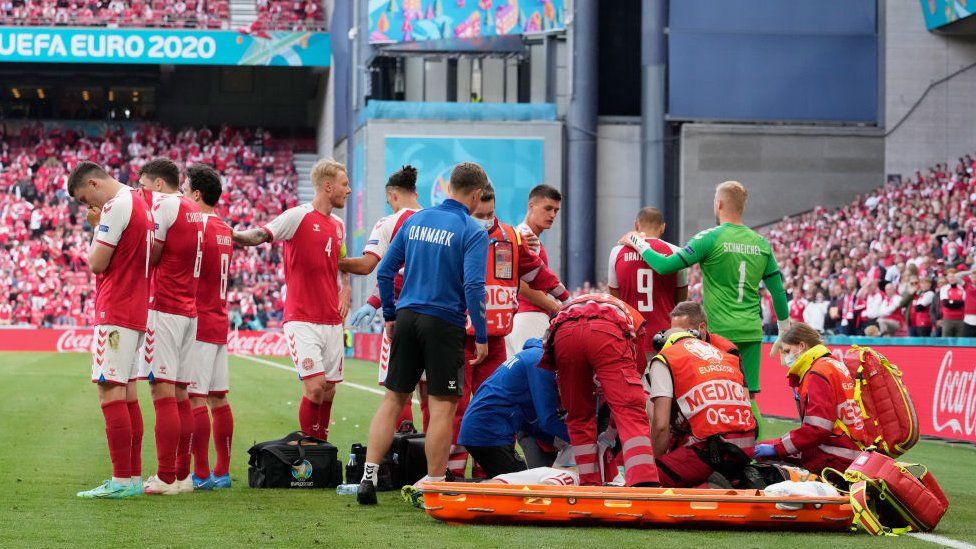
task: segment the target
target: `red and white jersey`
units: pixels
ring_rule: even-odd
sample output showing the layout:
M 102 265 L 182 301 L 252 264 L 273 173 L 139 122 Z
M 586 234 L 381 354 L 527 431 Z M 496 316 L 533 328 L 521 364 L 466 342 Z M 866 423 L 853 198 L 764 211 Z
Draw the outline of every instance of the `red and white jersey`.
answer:
M 547 312 L 533 304 L 520 293 L 518 294 L 518 313 L 529 312 Z M 537 254 L 546 266 L 547 268 L 549 265 L 548 257 L 544 246 L 540 243 Z M 523 234 L 531 231 L 531 229 L 524 221 L 515 228 Z
M 149 259 L 153 238 L 153 227 L 150 209 L 138 190 L 124 188 L 103 205 L 99 224 L 93 242 L 115 248 L 108 266 L 103 273 L 96 275 L 95 302 L 93 325 L 112 325 L 145 332 L 148 317 L 150 274 Z
M 284 258 L 285 280 L 288 287 L 283 322 L 300 321 L 316 324 L 336 325 L 342 323 L 338 305 L 338 261 L 342 252 L 345 233 L 343 221 L 336 215 L 327 216 L 314 209 L 311 204 L 303 204 L 285 211 L 262 228 L 269 234 L 274 242 L 284 241 Z
M 683 270 L 669 275 L 662 275 L 653 271 L 636 251 L 629 247 L 618 245 L 611 250 L 608 269 L 608 286 L 619 291 L 620 299 L 637 309 L 646 321 L 645 329 L 648 339 L 660 331 L 670 327 L 670 314 L 676 305 L 675 294 L 678 288 L 687 287 L 687 271 Z M 679 248 L 657 238 L 649 238 L 645 240 L 654 251 L 668 257 Z
M 393 238 L 406 220 L 419 210 L 404 208 L 395 213 L 384 217 L 377 221 L 363 250 L 363 254 L 371 254 L 382 260 Z M 394 279 L 395 298 L 398 298 L 403 285 L 403 269 L 401 268 Z M 382 306 L 377 287 L 367 300 L 368 303 L 378 309 Z
M 363 254 L 371 254 L 382 260 L 393 238 L 406 220 L 413 214 L 420 210 L 404 208 L 395 213 L 381 218 L 375 224 L 363 250 Z
M 227 293 L 230 263 L 233 250 L 232 231 L 218 216 L 206 213 L 203 217 L 204 236 L 202 260 L 196 298 L 198 317 L 196 336 L 197 341 L 221 345 L 226 344 L 229 325 L 227 309 Z
M 191 199 L 179 194 L 153 193 L 153 219 L 155 223 L 155 240 L 164 246 L 160 260 L 153 270 L 151 290 L 150 308 L 156 311 L 193 318 L 197 316 L 196 297 L 203 250 L 203 230 L 202 215 L 198 206 Z

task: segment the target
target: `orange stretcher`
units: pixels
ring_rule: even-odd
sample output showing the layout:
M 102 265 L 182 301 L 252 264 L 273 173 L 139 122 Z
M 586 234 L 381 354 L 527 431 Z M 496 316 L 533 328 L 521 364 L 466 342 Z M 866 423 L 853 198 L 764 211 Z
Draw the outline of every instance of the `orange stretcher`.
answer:
M 767 496 L 760 490 L 694 489 L 515 485 L 441 482 L 425 484 L 423 495 L 426 512 L 433 518 L 453 524 L 477 523 L 538 524 L 565 525 L 594 524 L 645 526 L 721 527 L 726 528 L 804 530 L 850 530 L 854 516 L 848 497 Z

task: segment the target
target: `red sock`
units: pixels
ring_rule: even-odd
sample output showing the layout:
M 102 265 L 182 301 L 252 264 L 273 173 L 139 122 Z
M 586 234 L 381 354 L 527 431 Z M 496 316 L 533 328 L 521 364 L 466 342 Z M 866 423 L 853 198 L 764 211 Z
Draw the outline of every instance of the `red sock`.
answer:
M 214 476 L 222 476 L 227 474 L 229 470 L 231 448 L 234 424 L 230 404 L 212 409 L 213 423 L 213 433 L 214 445 L 216 453 L 216 459 L 213 471 Z
M 190 474 L 191 452 L 191 446 L 194 429 L 194 423 L 192 407 L 188 398 L 178 402 L 177 405 L 180 421 L 180 433 L 176 459 L 177 471 L 177 479 L 185 479 Z
M 193 457 L 193 470 L 197 478 L 203 479 L 208 478 L 210 474 L 209 457 L 210 419 L 207 406 L 203 405 L 192 409 L 193 423 L 193 433 L 191 449 Z
M 142 443 L 144 432 L 144 424 L 140 406 L 138 401 L 128 401 L 127 404 L 132 432 L 130 459 L 131 476 L 137 477 L 142 475 L 141 464 L 141 457 Z
M 299 408 L 299 421 L 300 429 L 308 435 L 321 438 L 321 432 L 319 423 L 320 405 L 311 401 L 303 396 Z
M 321 438 L 327 440 L 329 431 L 330 420 L 333 401 L 323 401 L 319 406 L 319 411 L 318 420 L 321 436 Z
M 105 429 L 113 472 L 113 477 L 124 479 L 130 478 L 131 474 L 130 458 L 132 433 L 128 409 L 124 400 L 115 400 L 101 405 L 106 427 Z
M 156 413 L 155 433 L 158 467 L 157 475 L 161 481 L 168 484 L 176 481 L 176 459 L 180 436 L 180 418 L 176 397 L 167 397 L 154 400 L 154 406 Z
M 408 400 L 397 419 L 395 425 L 395 429 L 399 429 L 400 425 L 405 421 L 413 422 L 413 418 L 412 401 Z

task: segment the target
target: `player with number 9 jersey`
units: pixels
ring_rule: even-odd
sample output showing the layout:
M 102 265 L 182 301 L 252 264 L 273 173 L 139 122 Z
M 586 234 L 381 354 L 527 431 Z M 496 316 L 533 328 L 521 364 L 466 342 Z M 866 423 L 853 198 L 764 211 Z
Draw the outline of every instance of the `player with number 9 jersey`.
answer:
M 619 298 L 639 311 L 646 321 L 645 330 L 644 351 L 649 353 L 653 349 L 651 342 L 653 335 L 670 327 L 670 314 L 676 304 L 684 300 L 687 295 L 687 269 L 666 275 L 658 274 L 648 266 L 637 252 L 627 246 L 619 245 L 611 250 L 608 271 L 608 284 L 611 294 Z M 658 238 L 646 238 L 648 245 L 660 254 L 667 256 L 678 250 L 676 246 Z

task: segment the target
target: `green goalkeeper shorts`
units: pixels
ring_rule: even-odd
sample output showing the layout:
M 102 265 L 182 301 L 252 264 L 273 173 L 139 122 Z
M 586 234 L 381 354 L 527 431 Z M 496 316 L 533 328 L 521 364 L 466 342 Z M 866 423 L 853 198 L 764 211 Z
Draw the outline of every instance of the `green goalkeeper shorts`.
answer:
M 758 393 L 760 390 L 760 370 L 762 347 L 761 341 L 755 341 L 751 342 L 732 342 L 739 350 L 746 383 L 751 393 Z

